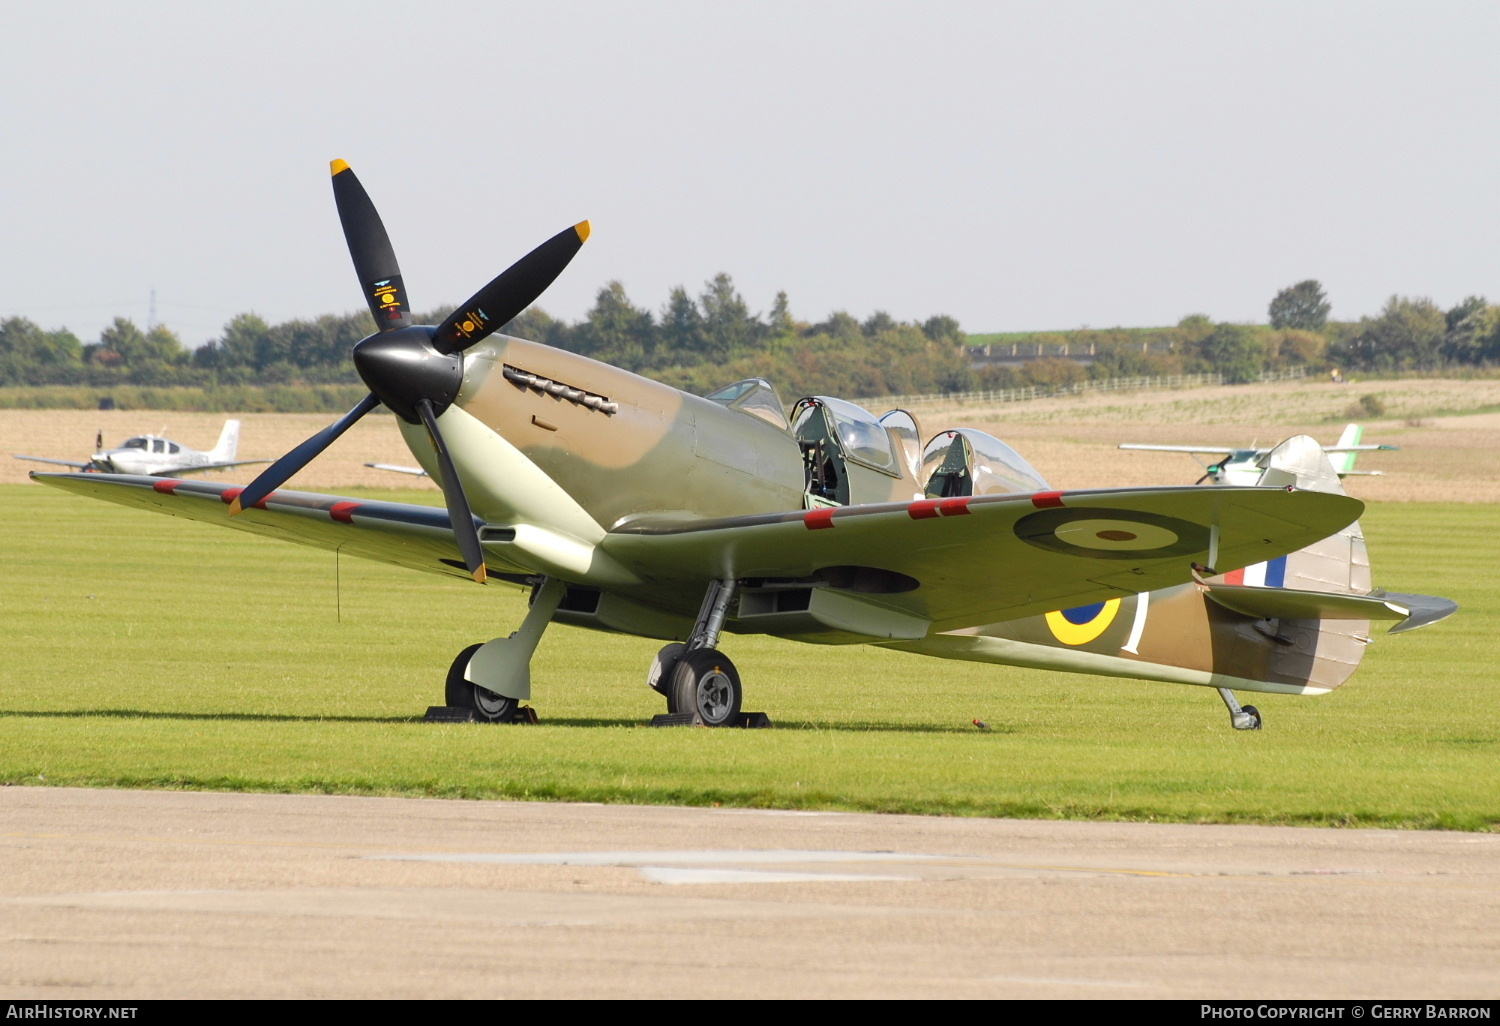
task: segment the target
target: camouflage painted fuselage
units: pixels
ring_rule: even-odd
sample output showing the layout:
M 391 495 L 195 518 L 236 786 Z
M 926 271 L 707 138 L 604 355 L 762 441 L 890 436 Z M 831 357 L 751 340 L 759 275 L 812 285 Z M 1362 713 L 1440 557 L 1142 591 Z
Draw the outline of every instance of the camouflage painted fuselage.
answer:
M 799 440 L 786 428 L 580 355 L 498 334 L 466 353 L 463 389 L 442 424 L 467 414 L 506 442 L 558 490 L 560 497 L 539 496 L 546 485 L 518 489 L 514 475 L 476 458 L 460 466 L 477 513 L 489 523 L 567 525 L 558 505 L 574 503 L 572 535 L 594 546 L 604 534 L 644 523 L 682 522 L 801 510 L 809 503 Z M 1189 583 L 1158 592 L 1127 595 L 1088 607 L 884 643 L 891 647 L 936 656 L 1078 672 L 1287 693 L 1320 693 L 1338 686 L 1352 673 L 1370 637 L 1367 621 L 1258 619 L 1224 608 Z M 556 618 L 566 623 L 679 639 L 690 630 L 698 597 L 623 569 L 596 594 L 566 602 Z M 1286 587 L 1362 592 L 1369 589 L 1368 565 L 1357 525 L 1279 562 Z M 848 463 L 849 489 L 860 503 L 906 501 L 924 494 L 912 467 L 899 462 L 891 474 Z M 879 640 L 816 626 L 790 636 L 826 644 Z M 402 424 L 412 451 L 431 473 L 436 469 L 424 430 Z M 538 568 L 538 553 L 517 541 L 510 569 L 523 573 Z M 769 629 L 750 617 L 731 617 L 727 630 L 756 632 Z M 598 579 L 603 564 L 596 551 L 573 558 Z M 487 537 L 487 549 L 504 570 L 506 545 Z M 567 561 L 546 568 L 566 575 Z

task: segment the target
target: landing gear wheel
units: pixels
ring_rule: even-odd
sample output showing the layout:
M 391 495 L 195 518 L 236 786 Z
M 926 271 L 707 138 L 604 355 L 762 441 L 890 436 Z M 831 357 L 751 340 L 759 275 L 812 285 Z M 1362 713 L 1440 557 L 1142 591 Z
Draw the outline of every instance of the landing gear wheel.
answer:
M 672 686 L 669 696 L 670 708 L 673 713 L 690 713 L 705 726 L 716 727 L 736 723 L 741 709 L 742 689 L 739 674 L 731 661 L 715 649 L 697 649 L 682 655 L 672 673 Z
M 670 643 L 662 648 L 654 659 L 647 676 L 647 684 L 668 699 L 670 706 L 672 693 L 671 683 L 674 669 L 687 647 L 681 643 Z
M 516 718 L 520 703 L 516 700 L 499 695 L 472 683 L 465 678 L 465 673 L 474 654 L 482 645 L 473 644 L 461 651 L 450 666 L 445 683 L 445 701 L 448 706 L 474 710 L 475 717 L 483 722 L 510 723 Z
M 1258 709 L 1254 706 L 1247 705 L 1242 707 L 1242 712 L 1250 722 L 1246 726 L 1242 726 L 1237 722 L 1234 724 L 1236 729 L 1251 730 L 1260 730 L 1263 726 L 1263 719 Z

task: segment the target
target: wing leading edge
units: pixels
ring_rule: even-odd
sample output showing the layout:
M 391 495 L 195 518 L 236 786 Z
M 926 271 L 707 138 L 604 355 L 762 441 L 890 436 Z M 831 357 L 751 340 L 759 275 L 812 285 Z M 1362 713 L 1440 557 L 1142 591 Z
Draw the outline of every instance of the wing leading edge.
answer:
M 124 505 L 224 526 L 264 536 L 334 550 L 356 557 L 469 580 L 445 508 L 279 490 L 258 505 L 231 519 L 226 507 L 243 490 L 242 486 L 146 476 L 93 473 L 32 473 L 37 482 Z
M 1049 492 L 1018 496 L 987 496 L 835 508 L 692 523 L 631 522 L 608 534 L 602 547 L 620 563 L 657 582 L 717 579 L 817 580 L 858 594 L 861 600 L 928 621 L 935 632 L 1019 618 L 1190 582 L 1193 563 L 1210 564 L 1222 572 L 1284 555 L 1340 530 L 1359 516 L 1364 504 L 1344 495 L 1272 488 L 1205 488 L 1185 487 Z

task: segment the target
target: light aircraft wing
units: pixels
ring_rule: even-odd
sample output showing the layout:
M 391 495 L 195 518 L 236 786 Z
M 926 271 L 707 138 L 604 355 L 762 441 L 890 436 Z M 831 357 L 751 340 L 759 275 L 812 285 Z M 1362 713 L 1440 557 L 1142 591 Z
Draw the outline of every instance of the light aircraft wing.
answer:
M 383 463 L 365 463 L 366 467 L 416 476 L 428 476 L 426 470 L 419 467 L 413 467 Z
M 1117 447 L 1123 450 L 1174 452 L 1194 454 L 1213 454 L 1226 455 L 1242 450 L 1229 446 L 1160 445 L 1152 444 L 1122 444 Z M 1255 449 L 1257 455 L 1265 453 L 1269 449 Z
M 78 462 L 16 454 L 15 453 L 14 458 L 70 467 L 78 469 L 82 469 L 87 467 L 91 464 L 87 462 Z
M 470 580 L 453 535 L 447 511 L 443 507 L 376 501 L 278 489 L 263 503 L 230 518 L 227 505 L 244 489 L 238 485 L 134 475 L 33 473 L 34 481 L 125 505 L 247 531 L 253 534 L 325 548 L 353 556 Z
M 205 465 L 179 467 L 156 472 L 150 476 L 157 477 L 163 477 L 181 474 L 192 474 L 225 469 L 246 465 L 267 464 L 274 461 L 267 459 L 207 464 Z
M 1223 572 L 1298 550 L 1354 522 L 1364 504 L 1344 495 L 1282 489 L 1184 486 L 1059 492 L 888 503 L 693 522 L 632 521 L 616 528 L 602 542 L 605 552 L 647 580 L 761 578 L 776 581 L 841 578 L 862 600 L 929 621 L 934 632 L 1024 617 L 1190 582 L 1192 563 L 1211 564 Z

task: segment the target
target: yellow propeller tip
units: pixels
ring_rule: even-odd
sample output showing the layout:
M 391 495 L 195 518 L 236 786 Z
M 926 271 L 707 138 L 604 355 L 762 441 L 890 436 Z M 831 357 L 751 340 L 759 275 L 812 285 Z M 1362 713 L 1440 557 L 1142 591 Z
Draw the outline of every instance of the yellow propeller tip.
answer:
M 473 573 L 473 577 L 476 583 L 485 584 L 487 580 L 487 567 L 482 563 Z
M 239 498 L 232 499 L 229 509 L 229 515 L 234 516 L 240 514 L 242 511 L 242 507 Z
M 336 159 L 331 162 L 331 175 L 335 176 L 345 171 L 350 170 L 350 165 L 345 161 L 341 159 Z
M 576 232 L 581 243 L 587 241 L 591 233 L 590 221 L 586 220 L 574 226 Z

